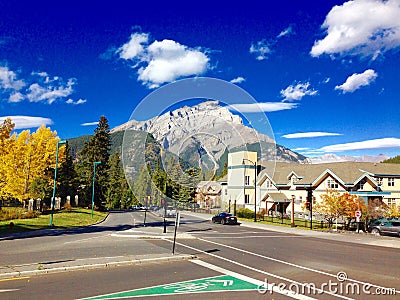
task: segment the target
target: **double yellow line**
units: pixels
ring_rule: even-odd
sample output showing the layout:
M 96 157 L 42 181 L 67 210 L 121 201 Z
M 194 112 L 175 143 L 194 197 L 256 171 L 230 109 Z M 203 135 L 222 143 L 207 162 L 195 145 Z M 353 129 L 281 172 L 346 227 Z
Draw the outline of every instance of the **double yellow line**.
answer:
M 26 276 L 21 276 L 23 277 L 18 277 L 8 278 L 0 279 L 0 282 L 4 282 L 9 281 L 17 280 L 30 279 L 30 277 Z

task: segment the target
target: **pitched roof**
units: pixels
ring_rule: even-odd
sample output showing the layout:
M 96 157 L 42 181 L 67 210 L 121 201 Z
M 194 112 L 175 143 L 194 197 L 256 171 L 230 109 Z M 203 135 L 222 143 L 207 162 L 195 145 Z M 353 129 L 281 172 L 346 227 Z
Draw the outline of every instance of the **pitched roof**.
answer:
M 289 181 L 288 176 L 290 173 L 294 173 L 300 177 L 297 183 L 300 184 L 308 184 L 312 183 L 323 174 L 328 171 L 341 179 L 345 183 L 354 183 L 359 180 L 363 174 L 369 174 L 373 176 L 385 175 L 388 176 L 400 176 L 400 164 L 379 163 L 357 162 L 342 162 L 318 164 L 299 164 L 293 163 L 277 162 L 275 166 L 275 170 L 272 177 L 273 181 L 277 184 L 287 184 Z M 271 169 L 266 168 L 258 174 L 260 179 L 265 172 L 271 177 Z

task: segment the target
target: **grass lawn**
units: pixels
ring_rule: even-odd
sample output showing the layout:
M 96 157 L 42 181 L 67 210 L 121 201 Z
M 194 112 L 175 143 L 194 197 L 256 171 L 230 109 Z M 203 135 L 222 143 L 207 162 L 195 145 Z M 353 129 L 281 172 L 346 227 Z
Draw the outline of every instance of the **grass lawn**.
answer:
M 65 210 L 59 211 L 54 213 L 53 218 L 53 222 L 54 228 L 64 229 L 76 227 L 81 226 L 86 226 L 98 222 L 102 220 L 106 217 L 107 213 L 94 211 L 93 218 L 91 216 L 91 209 L 75 208 L 70 209 L 72 210 Z M 50 214 L 44 214 L 35 218 L 27 219 L 17 219 L 5 221 L 0 221 L 0 236 L 11 233 L 15 233 L 43 229 L 48 229 L 50 220 Z M 12 230 L 10 227 L 10 222 L 14 222 L 14 227 Z

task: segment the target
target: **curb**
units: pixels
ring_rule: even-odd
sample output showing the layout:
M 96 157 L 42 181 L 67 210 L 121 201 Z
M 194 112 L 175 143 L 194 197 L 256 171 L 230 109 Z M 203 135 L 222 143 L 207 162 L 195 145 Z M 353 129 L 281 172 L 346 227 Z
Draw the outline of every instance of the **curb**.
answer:
M 194 259 L 198 258 L 194 255 L 179 254 L 181 255 L 174 255 L 155 258 L 148 258 L 138 259 L 119 261 L 114 261 L 102 263 L 85 264 L 76 266 L 72 266 L 58 267 L 46 269 L 39 270 L 17 271 L 1 274 L 0 275 L 0 279 L 15 278 L 19 277 L 39 275 L 57 273 L 69 271 L 96 269 L 118 266 L 135 265 L 141 264 L 158 262 L 177 261 Z

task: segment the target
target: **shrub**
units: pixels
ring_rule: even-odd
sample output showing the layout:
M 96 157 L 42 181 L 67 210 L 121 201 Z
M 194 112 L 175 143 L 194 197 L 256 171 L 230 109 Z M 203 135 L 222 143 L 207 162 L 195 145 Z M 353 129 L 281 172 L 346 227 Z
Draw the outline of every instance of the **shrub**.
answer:
M 242 218 L 250 219 L 254 217 L 254 211 L 253 211 L 248 208 L 241 208 L 236 211 L 236 213 L 237 217 Z
M 69 211 L 73 210 L 72 209 L 72 206 L 71 205 L 66 203 L 65 205 L 64 203 L 63 209 Z
M 15 219 L 34 218 L 41 214 L 35 211 L 31 211 L 27 212 L 27 210 L 23 208 L 11 207 L 3 207 L 3 208 L 0 212 L 0 221 L 6 221 Z

